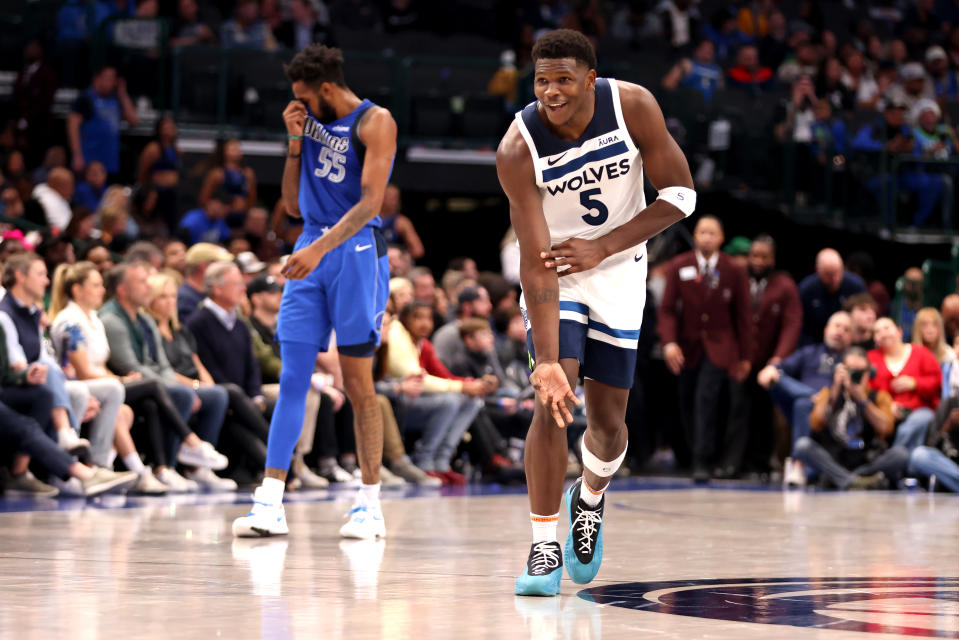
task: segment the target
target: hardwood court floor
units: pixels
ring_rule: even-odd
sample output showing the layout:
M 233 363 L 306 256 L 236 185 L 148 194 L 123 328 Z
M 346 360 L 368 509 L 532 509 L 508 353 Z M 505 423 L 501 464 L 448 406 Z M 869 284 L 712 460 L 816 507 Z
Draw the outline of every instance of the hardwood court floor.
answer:
M 612 491 L 608 496 L 603 569 L 588 591 L 565 578 L 560 598 L 514 598 L 512 585 L 529 549 L 526 495 L 504 492 L 495 495 L 387 494 L 383 505 L 390 537 L 384 542 L 343 542 L 336 535 L 350 492 L 293 494 L 287 508 L 292 534 L 286 539 L 232 540 L 230 520 L 244 511 L 245 496 L 134 499 L 112 496 L 93 504 L 47 501 L 23 511 L 27 504 L 0 500 L 0 549 L 0 638 L 180 638 L 363 639 L 367 638 L 612 639 L 617 638 L 724 639 L 813 638 L 841 640 L 917 636 L 959 638 L 959 498 L 939 493 L 789 493 L 727 489 L 676 489 L 654 484 L 652 489 Z

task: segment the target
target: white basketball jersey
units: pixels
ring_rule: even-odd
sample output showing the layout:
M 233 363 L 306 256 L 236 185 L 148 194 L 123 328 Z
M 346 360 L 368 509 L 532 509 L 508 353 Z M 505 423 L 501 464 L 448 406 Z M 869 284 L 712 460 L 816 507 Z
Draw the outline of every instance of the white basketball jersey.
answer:
M 633 218 L 646 207 L 641 155 L 629 133 L 623 116 L 618 86 L 614 79 L 597 78 L 595 89 L 595 108 L 593 117 L 580 139 L 573 141 L 561 140 L 548 130 L 537 111 L 537 102 L 532 103 L 516 114 L 517 124 L 532 154 L 536 175 L 536 183 L 542 196 L 544 213 L 553 245 L 573 237 L 592 239 L 603 235 Z

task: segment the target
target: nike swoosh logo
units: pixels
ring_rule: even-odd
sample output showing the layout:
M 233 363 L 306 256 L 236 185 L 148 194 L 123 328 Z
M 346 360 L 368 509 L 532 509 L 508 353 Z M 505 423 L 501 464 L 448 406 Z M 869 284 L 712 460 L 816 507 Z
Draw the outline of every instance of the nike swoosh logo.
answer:
M 634 261 L 636 262 L 640 262 L 643 258 L 645 255 L 646 254 L 641 254 L 639 255 L 634 257 Z
M 565 156 L 568 151 L 562 154 L 557 158 L 554 160 L 549 160 L 548 158 L 547 162 L 548 166 L 552 166 L 554 165 L 561 160 Z
M 359 245 L 355 246 L 355 251 L 357 252 L 361 252 L 371 248 L 373 244 L 369 244 L 365 245 Z

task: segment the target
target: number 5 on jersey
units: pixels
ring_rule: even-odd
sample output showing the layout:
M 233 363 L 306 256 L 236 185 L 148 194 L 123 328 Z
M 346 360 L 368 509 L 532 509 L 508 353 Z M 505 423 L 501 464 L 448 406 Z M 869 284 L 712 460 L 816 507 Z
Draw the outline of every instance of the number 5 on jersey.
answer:
M 590 212 L 581 217 L 586 223 L 595 226 L 603 225 L 608 219 L 609 215 L 609 209 L 603 202 L 593 197 L 601 195 L 601 188 L 593 188 L 580 192 L 580 204 Z
M 330 147 L 323 146 L 318 157 L 318 162 L 320 166 L 313 170 L 316 178 L 327 178 L 334 183 L 339 183 L 345 178 L 345 163 L 346 159 L 344 155 L 333 151 Z

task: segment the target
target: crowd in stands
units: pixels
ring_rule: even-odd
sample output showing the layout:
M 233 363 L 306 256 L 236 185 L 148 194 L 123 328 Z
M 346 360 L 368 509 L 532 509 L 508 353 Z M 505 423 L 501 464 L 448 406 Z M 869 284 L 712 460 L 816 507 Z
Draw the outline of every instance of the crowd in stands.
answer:
M 266 201 L 238 140 L 223 140 L 198 173 L 199 189 L 187 190 L 175 120 L 163 116 L 133 167 L 120 166 L 121 122 L 139 118 L 122 78 L 109 66 L 98 69 L 61 126 L 49 113 L 56 82 L 39 42 L 30 43 L 12 100 L 18 115 L 0 138 L 0 261 L 3 291 L 0 307 L 0 459 L 7 495 L 91 495 L 119 488 L 146 494 L 233 490 L 259 481 L 282 364 L 274 335 L 284 282 L 282 266 L 299 229 L 279 203 Z M 627 417 L 631 447 L 625 473 L 668 467 L 689 470 L 698 482 L 747 476 L 855 490 L 895 486 L 903 477 L 937 478 L 937 485 L 959 492 L 959 375 L 955 350 L 959 336 L 959 294 L 928 305 L 923 271 L 909 268 L 896 295 L 872 277 L 871 257 L 822 248 L 809 275 L 776 270 L 776 239 L 764 234 L 726 240 L 722 221 L 708 212 L 697 213 L 692 247 L 685 253 L 658 256 L 651 266 L 637 372 Z M 707 102 L 722 88 L 789 93 L 780 133 L 805 146 L 811 164 L 843 165 L 845 148 L 947 158 L 957 149 L 941 115 L 959 91 L 953 70 L 959 46 L 949 14 L 923 0 L 874 14 L 843 39 L 824 27 L 815 2 L 801 2 L 801 15 L 787 20 L 772 1 L 741 3 L 706 18 L 687 0 L 671 0 L 656 10 L 632 2 L 607 20 L 592 1 L 570 10 L 558 2 L 541 1 L 523 15 L 523 32 L 575 25 L 602 43 L 609 37 L 631 46 L 664 37 L 677 61 L 662 84 L 701 92 Z M 393 280 L 374 372 L 384 427 L 384 485 L 458 486 L 472 480 L 523 482 L 523 444 L 533 408 L 514 236 L 505 233 L 499 272 L 481 271 L 467 254 L 434 272 L 424 265 L 430 249 L 416 231 L 417 213 L 404 209 L 399 188 L 391 184 L 381 213 Z M 324 27 L 345 7 L 347 19 L 400 30 L 417 21 L 416 2 L 391 2 L 382 14 L 371 2 L 292 2 L 285 21 L 276 2 L 200 3 L 182 0 L 174 36 L 180 43 L 226 41 L 258 47 L 330 37 Z M 358 484 L 352 408 L 345 396 L 334 343 L 315 363 L 301 438 L 291 463 L 293 488 Z M 948 174 L 918 169 L 899 186 L 918 195 L 917 225 L 935 214 L 949 188 Z M 842 111 L 874 114 L 875 121 L 846 134 Z M 572 446 L 583 435 L 586 413 L 578 408 L 567 433 Z M 138 16 L 158 11 L 158 2 L 143 0 L 133 10 Z M 578 472 L 577 447 L 570 446 L 570 473 Z M 202 15 L 234 16 L 221 24 Z

